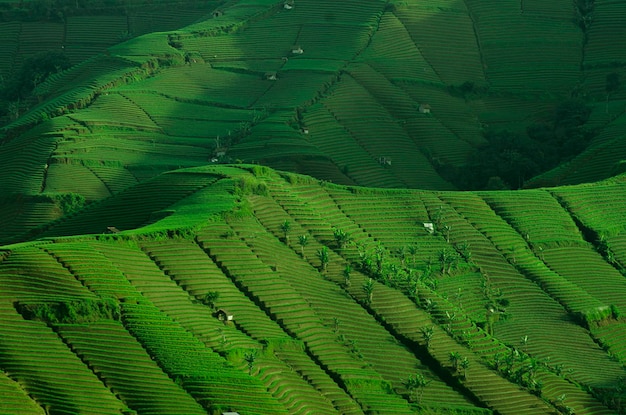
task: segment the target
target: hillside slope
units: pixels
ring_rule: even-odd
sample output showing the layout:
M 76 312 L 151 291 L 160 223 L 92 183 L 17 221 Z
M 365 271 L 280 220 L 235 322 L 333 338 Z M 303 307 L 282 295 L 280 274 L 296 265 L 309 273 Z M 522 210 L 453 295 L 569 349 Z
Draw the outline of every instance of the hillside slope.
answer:
M 367 189 L 334 185 L 257 166 L 189 168 L 164 174 L 42 229 L 39 241 L 4 247 L 0 268 L 2 311 L 0 368 L 5 379 L 4 391 L 24 413 L 38 413 L 40 407 L 56 413 L 117 413 L 125 408 L 143 413 L 201 413 L 229 409 L 245 414 L 292 413 L 442 413 L 557 414 L 569 407 L 577 414 L 614 414 L 605 404 L 617 401 L 620 379 L 625 376 L 624 325 L 619 311 L 626 308 L 626 281 L 620 272 L 625 262 L 623 213 L 615 207 L 626 194 L 624 178 L 597 185 L 511 192 L 466 193 Z M 420 387 L 408 382 L 417 376 L 428 382 Z M 597 221 L 597 217 L 611 214 L 611 221 Z M 601 246 L 589 237 L 602 234 Z M 582 260 L 572 267 L 571 254 Z M 16 394 L 14 383 L 28 395 Z M 433 223 L 432 234 L 423 223 Z
M 135 8 L 93 20 L 108 23 L 105 41 L 81 49 L 95 35 L 85 16 L 73 16 L 62 23 L 2 22 L 0 32 L 10 37 L 0 50 L 14 66 L 34 52 L 46 32 L 49 45 L 71 46 L 72 66 L 32 82 L 32 92 L 8 104 L 0 137 L 0 414 L 222 414 L 405 414 L 597 415 L 625 413 L 626 311 L 626 178 L 623 174 L 625 89 L 620 84 L 624 66 L 620 37 L 626 25 L 626 8 L 616 1 L 499 1 L 497 7 L 478 1 L 234 0 L 197 3 L 199 20 L 181 8 L 162 24 L 167 31 L 154 31 L 156 14 Z M 133 27 L 144 35 L 112 42 L 115 31 Z M 529 189 L 457 191 L 466 188 L 525 188 Z
M 35 88 L 31 96 L 13 104 L 19 116 L 3 128 L 2 194 L 21 193 L 29 209 L 28 197 L 41 193 L 78 193 L 95 201 L 162 171 L 216 162 L 251 162 L 300 173 L 341 184 L 449 190 L 460 187 L 484 188 L 502 182 L 508 187 L 571 184 L 599 180 L 619 172 L 622 153 L 625 90 L 619 82 L 624 61 L 619 48 L 607 47 L 603 41 L 626 16 L 615 2 L 596 1 L 591 26 L 578 27 L 574 21 L 581 12 L 569 1 L 554 2 L 549 6 L 529 1 L 500 3 L 496 8 L 472 1 L 444 0 L 426 5 L 419 2 L 300 1 L 297 6 L 287 10 L 280 1 L 242 0 L 221 5 L 214 16 L 175 31 L 149 33 L 108 48 L 106 54 L 97 55 L 49 77 Z M 575 97 L 587 107 L 584 125 L 557 124 L 560 108 Z M 483 153 L 495 145 L 488 134 L 503 134 L 512 140 L 489 159 Z M 570 162 L 530 182 L 531 176 L 571 158 Z M 77 39 L 90 30 L 85 25 L 71 30 Z M 19 33 L 28 33 L 30 26 L 23 26 Z M 8 55 L 16 52 L 6 44 Z

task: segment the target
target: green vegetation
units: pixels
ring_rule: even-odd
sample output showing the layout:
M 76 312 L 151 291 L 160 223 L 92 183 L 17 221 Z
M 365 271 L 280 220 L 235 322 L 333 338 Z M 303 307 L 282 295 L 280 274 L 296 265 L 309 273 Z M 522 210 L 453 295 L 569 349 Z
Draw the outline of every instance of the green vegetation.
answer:
M 626 5 L 613 1 L 496 2 L 465 1 L 259 0 L 208 1 L 42 2 L 0 2 L 0 278 L 0 412 L 32 414 L 289 414 L 606 415 L 626 413 L 624 380 L 626 376 L 626 220 L 624 55 L 620 39 L 626 35 Z
M 120 316 L 119 304 L 113 299 L 93 299 L 77 300 L 55 303 L 41 303 L 37 304 L 17 303 L 15 308 L 27 319 L 34 319 L 46 322 L 52 324 L 81 324 L 97 322 L 102 319 L 111 319 L 118 320 Z

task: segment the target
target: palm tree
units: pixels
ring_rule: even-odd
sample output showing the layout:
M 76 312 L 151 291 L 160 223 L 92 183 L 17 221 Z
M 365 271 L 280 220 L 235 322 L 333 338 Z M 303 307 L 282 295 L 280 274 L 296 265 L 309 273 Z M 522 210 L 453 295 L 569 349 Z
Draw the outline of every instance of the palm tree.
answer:
M 455 351 L 451 352 L 450 351 L 449 360 L 456 373 L 458 374 L 460 368 L 460 364 L 462 359 L 461 355 L 458 352 Z
M 335 228 L 333 231 L 334 237 L 337 243 L 338 248 L 341 249 L 345 248 L 345 246 L 349 244 L 352 240 L 351 236 L 346 232 L 340 229 Z
M 308 243 L 308 235 L 304 234 L 305 235 L 301 235 L 298 237 L 298 241 L 301 247 L 301 254 L 303 258 L 306 258 L 304 250 L 305 247 Z
M 245 353 L 244 358 L 248 365 L 249 372 L 251 372 L 255 361 L 256 361 L 257 353 L 255 349 L 254 351 L 252 351 Z
M 440 251 L 439 252 L 438 256 L 438 260 L 441 266 L 441 274 L 444 275 L 446 271 L 448 262 L 449 262 L 450 258 L 450 251 L 446 248 L 445 248 Z
M 328 249 L 326 246 L 322 246 L 322 248 L 317 251 L 317 255 L 320 260 L 322 269 L 325 273 L 329 260 L 329 254 Z
M 370 305 L 373 299 L 373 292 L 375 284 L 373 279 L 369 278 L 363 285 L 363 289 L 366 295 L 366 302 Z
M 466 357 L 462 357 L 459 363 L 460 368 L 464 369 L 463 370 L 463 377 L 466 378 L 467 376 L 467 370 L 470 364 L 470 362 L 468 358 Z
M 350 264 L 346 264 L 346 265 L 343 271 L 343 275 L 345 280 L 345 285 L 346 287 L 350 287 L 350 278 L 352 270 L 352 268 Z
M 287 220 L 285 220 L 281 225 L 281 229 L 283 233 L 285 242 L 288 244 L 289 242 L 289 232 L 291 229 L 291 225 L 289 221 Z
M 423 389 L 432 381 L 425 379 L 423 375 L 418 373 L 418 374 L 409 377 L 404 383 L 404 385 L 409 392 L 409 400 L 414 401 L 421 403 L 423 393 Z
M 432 326 L 428 327 L 422 327 L 421 330 L 422 335 L 426 344 L 427 350 L 430 346 L 430 344 L 432 339 L 434 335 L 434 328 L 435 327 Z

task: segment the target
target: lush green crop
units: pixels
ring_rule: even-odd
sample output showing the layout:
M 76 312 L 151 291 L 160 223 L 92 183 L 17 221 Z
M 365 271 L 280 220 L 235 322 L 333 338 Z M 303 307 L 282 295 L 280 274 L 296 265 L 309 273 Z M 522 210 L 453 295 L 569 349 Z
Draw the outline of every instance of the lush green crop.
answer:
M 0 29 L 0 306 L 0 413 L 127 414 L 398 414 L 606 415 L 624 413 L 626 276 L 626 231 L 624 175 L 624 69 L 620 37 L 626 24 L 626 8 L 614 1 L 573 2 L 566 0 L 487 3 L 483 1 L 239 0 L 171 3 L 132 1 L 90 9 L 92 3 L 30 2 L 2 6 Z

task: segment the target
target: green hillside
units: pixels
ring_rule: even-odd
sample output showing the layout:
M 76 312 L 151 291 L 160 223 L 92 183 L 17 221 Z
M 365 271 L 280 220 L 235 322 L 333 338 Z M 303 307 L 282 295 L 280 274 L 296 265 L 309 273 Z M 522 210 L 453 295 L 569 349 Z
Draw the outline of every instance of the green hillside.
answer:
M 412 190 L 381 190 L 342 186 L 256 166 L 200 167 L 162 174 L 33 233 L 37 241 L 4 247 L 0 270 L 2 301 L 2 348 L 0 367 L 6 380 L 3 393 L 21 413 L 110 413 L 202 413 L 230 409 L 245 414 L 306 413 L 386 413 L 615 414 L 625 373 L 621 310 L 626 308 L 626 282 L 621 272 L 626 259 L 619 246 L 624 227 L 618 209 L 626 183 L 622 178 L 595 185 L 511 192 L 435 192 Z M 225 310 L 234 320 L 222 322 L 215 310 Z M 411 386 L 410 379 L 423 379 L 426 386 Z M 596 217 L 616 216 L 610 226 Z M 423 223 L 433 223 L 433 234 Z
M 623 48 L 626 8 L 618 1 L 485 1 L 283 0 L 76 2 L 0 1 L 0 176 L 0 414 L 40 414 L 297 414 L 602 415 L 626 413 L 626 222 L 625 130 L 626 92 Z

